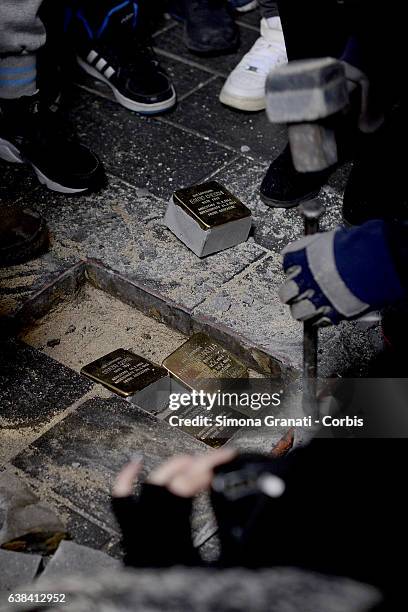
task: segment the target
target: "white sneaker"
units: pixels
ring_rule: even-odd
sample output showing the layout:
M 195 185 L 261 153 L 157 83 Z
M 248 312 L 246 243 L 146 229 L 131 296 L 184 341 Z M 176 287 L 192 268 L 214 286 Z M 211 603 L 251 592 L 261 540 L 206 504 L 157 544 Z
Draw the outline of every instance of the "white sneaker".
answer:
M 259 111 L 265 109 L 266 105 L 265 96 L 265 84 L 268 73 L 276 67 L 287 62 L 287 58 L 285 45 L 280 18 L 261 19 L 261 35 L 247 54 L 242 59 L 228 77 L 220 93 L 220 102 L 236 109 L 247 111 Z

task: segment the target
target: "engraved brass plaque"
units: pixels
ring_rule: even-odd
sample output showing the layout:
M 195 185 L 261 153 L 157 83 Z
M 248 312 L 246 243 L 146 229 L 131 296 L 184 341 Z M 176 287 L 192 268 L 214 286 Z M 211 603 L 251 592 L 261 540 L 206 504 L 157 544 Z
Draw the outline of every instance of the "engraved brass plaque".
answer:
M 188 387 L 194 389 L 197 382 L 212 379 L 233 379 L 248 378 L 248 369 L 228 351 L 202 332 L 194 335 L 186 342 L 163 361 L 163 365 L 170 373 L 175 378 Z
M 210 181 L 205 183 L 176 191 L 173 196 L 174 203 L 180 207 L 197 221 L 201 227 L 205 230 L 250 216 L 251 212 L 243 203 L 218 182 L 214 181 Z
M 163 368 L 152 363 L 144 358 L 124 349 L 118 349 L 110 353 L 85 366 L 81 370 L 81 374 L 103 385 L 115 393 L 123 397 L 129 397 L 156 381 L 168 375 L 168 372 Z

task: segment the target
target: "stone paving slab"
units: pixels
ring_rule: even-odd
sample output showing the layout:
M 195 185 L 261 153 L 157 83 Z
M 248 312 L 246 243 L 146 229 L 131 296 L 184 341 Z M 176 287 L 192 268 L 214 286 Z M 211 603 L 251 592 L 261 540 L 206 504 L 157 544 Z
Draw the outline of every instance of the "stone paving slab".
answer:
M 69 541 L 62 541 L 57 550 L 49 562 L 39 579 L 40 583 L 43 578 L 61 578 L 69 574 L 86 575 L 96 574 L 105 571 L 118 569 L 122 566 L 120 562 L 103 552 Z
M 1 344 L 0 357 L 0 389 L 1 423 L 3 430 L 9 428 L 39 427 L 83 396 L 91 389 L 92 385 L 89 381 L 45 355 L 23 344 L 16 342 L 10 342 Z
M 25 199 L 29 207 L 33 204 L 32 197 L 35 197 L 35 191 L 38 187 L 38 183 L 31 171 L 25 165 L 7 163 L 0 160 L 0 206 L 13 204 L 21 198 Z
M 199 553 L 205 562 L 210 563 L 216 563 L 220 555 L 220 543 L 217 535 L 214 535 L 204 544 L 199 548 Z
M 172 121 L 187 128 L 191 126 L 200 133 L 224 143 L 240 152 L 269 162 L 283 147 L 286 142 L 286 127 L 269 123 L 265 112 L 251 113 L 245 113 L 234 110 L 221 104 L 219 100 L 219 95 L 225 80 L 218 77 L 202 87 L 187 98 L 172 112 L 168 116 Z
M 28 583 L 32 581 L 36 575 L 42 559 L 41 555 L 34 555 L 4 550 L 0 549 L 0 605 L 6 602 L 9 594 L 14 591 L 20 586 Z
M 108 548 L 109 544 L 114 536 L 112 530 L 108 531 L 101 527 L 79 511 L 73 509 L 71 504 L 67 504 L 66 500 L 62 500 L 56 495 L 51 495 L 49 489 L 44 489 L 39 481 L 34 478 L 30 478 L 23 472 L 8 464 L 5 469 L 0 475 L 1 482 L 1 476 L 5 474 L 18 479 L 26 483 L 30 488 L 36 498 L 41 500 L 42 505 L 48 508 L 56 514 L 65 526 L 64 531 L 67 535 L 67 539 L 75 541 L 78 544 L 84 545 L 96 549 L 101 549 Z M 5 513 L 2 518 L 2 510 L 0 504 L 0 526 L 4 519 Z
M 26 263 L 5 268 L 0 268 L 0 317 L 6 316 L 18 310 L 25 301 L 54 283 L 67 269 L 68 265 L 75 262 L 68 256 L 65 262 L 55 256 L 55 250 L 44 254 L 44 255 Z M 35 206 L 38 211 L 39 206 Z
M 104 547 L 103 551 L 107 553 L 110 556 L 122 562 L 125 556 L 125 552 L 122 546 L 121 538 L 118 534 L 117 536 L 113 537 L 109 543 Z
M 18 551 L 46 552 L 56 546 L 55 538 L 59 538 L 66 533 L 65 523 L 57 513 L 52 509 L 48 503 L 42 501 L 27 484 L 24 480 L 14 474 L 4 470 L 0 475 L 0 506 L 1 510 L 0 523 L 0 546 Z M 29 534 L 35 534 L 35 541 L 31 541 Z M 21 542 L 16 549 L 16 541 Z
M 41 435 L 43 428 L 47 426 L 75 401 L 80 401 L 93 385 L 72 371 L 39 352 L 20 343 L 12 344 L 1 343 L 0 350 L 0 403 L 1 407 L 0 424 L 0 468 L 25 448 L 32 440 Z
M 74 542 L 97 550 L 107 546 L 112 537 L 112 535 L 72 509 L 48 499 L 49 503 L 53 505 L 61 517 L 65 520 L 67 532 Z
M 165 120 L 139 116 L 108 100 L 92 96 L 82 91 L 79 96 L 79 106 L 72 108 L 72 114 L 83 141 L 95 150 L 112 173 L 138 187 L 145 188 L 157 195 L 168 198 L 175 189 L 187 184 L 198 182 L 225 163 L 231 161 L 235 154 L 226 148 L 189 132 L 179 130 Z
M 70 501 L 76 508 L 110 528 L 117 529 L 116 523 L 110 509 L 110 490 L 114 478 L 124 464 L 133 454 L 142 452 L 144 457 L 144 475 L 166 458 L 179 453 L 194 453 L 205 451 L 208 447 L 188 435 L 153 418 L 121 399 L 95 399 L 86 402 L 78 410 L 53 427 L 13 461 L 15 466 L 37 481 L 43 497 L 49 490 Z M 196 516 L 195 529 L 197 533 L 207 525 L 212 516 L 204 500 Z

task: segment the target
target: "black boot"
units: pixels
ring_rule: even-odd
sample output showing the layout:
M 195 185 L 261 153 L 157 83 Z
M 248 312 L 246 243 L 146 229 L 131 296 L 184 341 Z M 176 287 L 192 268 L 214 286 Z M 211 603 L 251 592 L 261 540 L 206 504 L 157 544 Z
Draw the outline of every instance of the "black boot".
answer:
M 73 128 L 65 120 L 56 106 L 50 107 L 42 102 L 39 95 L 34 95 L 11 100 L 0 100 L 0 159 L 13 163 L 26 163 L 32 167 L 39 181 L 53 191 L 69 194 L 98 190 L 105 184 L 105 174 L 100 161 L 88 148 L 78 142 L 73 134 Z
M 226 0 L 184 0 L 185 28 L 185 43 L 187 47 L 191 52 L 204 55 L 217 55 L 234 51 L 237 49 L 239 42 L 239 33 L 233 17 L 232 10 L 229 4 Z
M 27 209 L 18 209 L 3 207 L 0 210 L 0 267 L 10 266 L 18 264 L 36 257 L 46 250 L 48 245 L 48 231 L 44 220 L 36 213 Z
M 334 168 L 320 172 L 310 173 L 301 173 L 296 170 L 293 164 L 292 157 L 289 145 L 287 145 L 283 151 L 271 164 L 262 182 L 260 189 L 260 196 L 262 201 L 268 206 L 278 208 L 291 208 L 303 201 L 317 196 L 323 185 L 325 185 Z

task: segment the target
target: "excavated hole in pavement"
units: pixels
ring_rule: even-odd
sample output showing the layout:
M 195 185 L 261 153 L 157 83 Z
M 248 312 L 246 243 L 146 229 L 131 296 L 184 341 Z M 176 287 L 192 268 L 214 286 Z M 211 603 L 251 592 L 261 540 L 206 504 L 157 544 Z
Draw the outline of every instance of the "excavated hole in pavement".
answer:
M 69 293 L 45 315 L 33 323 L 21 333 L 20 338 L 24 342 L 73 370 L 79 373 L 83 366 L 119 348 L 127 349 L 157 364 L 161 364 L 164 359 L 187 340 L 188 336 L 151 317 L 144 314 L 136 308 L 125 303 L 85 281 L 74 293 Z M 261 446 L 270 451 L 286 432 L 280 429 L 271 437 L 264 434 L 260 437 L 250 432 L 245 436 L 239 431 L 232 437 L 240 447 L 257 449 Z M 262 378 L 261 374 L 249 368 L 249 377 L 254 378 Z M 106 389 L 105 394 L 111 395 Z M 183 430 L 190 433 L 188 428 Z
M 86 364 L 118 348 L 127 349 L 157 364 L 161 364 L 162 360 L 187 340 L 187 336 L 161 323 L 89 284 L 85 283 L 77 293 L 59 304 L 22 335 L 22 339 L 30 345 L 77 372 Z

